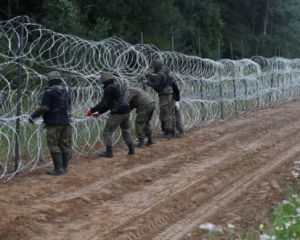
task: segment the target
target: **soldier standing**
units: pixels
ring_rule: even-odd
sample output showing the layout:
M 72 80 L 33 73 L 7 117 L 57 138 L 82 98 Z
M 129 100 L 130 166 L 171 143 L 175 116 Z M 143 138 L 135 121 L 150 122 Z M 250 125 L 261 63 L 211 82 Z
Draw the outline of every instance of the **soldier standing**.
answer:
M 143 82 L 147 85 L 151 87 L 157 92 L 159 97 L 160 113 L 161 117 L 162 125 L 164 125 L 165 129 L 163 129 L 164 133 L 161 137 L 162 138 L 171 138 L 172 136 L 173 124 L 174 107 L 173 98 L 173 91 L 171 87 L 169 82 L 168 82 L 165 74 L 161 71 L 163 64 L 163 62 L 159 59 L 155 59 L 150 67 L 154 68 L 154 74 L 149 74 L 151 73 L 146 74 L 146 78 Z
M 48 83 L 49 87 L 45 89 L 42 99 L 41 104 L 34 113 L 30 115 L 29 119 L 29 123 L 33 124 L 36 118 L 43 116 L 44 123 L 47 131 L 47 143 L 53 162 L 54 166 L 54 170 L 46 172 L 50 175 L 60 175 L 68 172 L 68 167 L 70 155 L 70 146 L 71 138 L 69 113 L 71 104 L 71 100 L 70 95 L 66 88 L 62 84 L 63 80 L 59 72 L 53 71 L 48 74 Z
M 180 133 L 176 136 L 180 138 L 184 136 L 184 126 L 181 112 L 179 108 L 180 95 L 180 91 L 177 84 L 175 79 L 174 78 L 170 76 L 170 69 L 168 66 L 164 66 L 163 65 L 162 70 L 165 74 L 172 87 L 173 93 L 173 98 L 175 110 L 173 116 L 174 128 L 172 131 L 172 136 L 175 137 L 176 128 L 179 132 Z
M 125 94 L 125 99 L 129 105 L 131 110 L 136 108 L 136 119 L 135 124 L 136 128 L 136 132 L 139 142 L 135 147 L 143 148 L 147 145 L 154 144 L 153 133 L 151 122 L 152 117 L 155 110 L 155 102 L 153 98 L 147 93 L 139 88 L 132 87 L 128 87 Z M 145 136 L 149 139 L 145 145 Z
M 100 115 L 110 110 L 111 114 L 105 125 L 103 132 L 104 143 L 106 147 L 106 151 L 99 154 L 102 157 L 113 158 L 113 132 L 120 126 L 122 133 L 123 138 L 125 142 L 128 146 L 129 150 L 128 155 L 135 154 L 135 151 L 132 138 L 130 131 L 130 109 L 128 103 L 125 102 L 125 96 L 121 86 L 117 86 L 114 82 L 114 78 L 112 74 L 108 72 L 102 72 L 100 81 L 104 86 L 104 94 L 101 102 L 87 112 L 87 116 L 91 116 L 92 114 L 98 112 Z

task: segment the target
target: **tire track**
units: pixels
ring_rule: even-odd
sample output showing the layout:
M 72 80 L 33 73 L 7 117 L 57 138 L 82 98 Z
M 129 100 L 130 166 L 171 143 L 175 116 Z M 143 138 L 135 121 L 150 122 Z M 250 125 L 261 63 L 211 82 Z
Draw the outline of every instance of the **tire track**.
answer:
M 130 222 L 135 218 L 144 214 L 151 211 L 153 208 L 162 203 L 165 202 L 167 197 L 172 198 L 172 196 L 178 195 L 179 193 L 191 188 L 201 182 L 209 180 L 209 176 L 200 176 L 196 174 L 201 172 L 229 159 L 243 156 L 254 150 L 263 143 L 273 138 L 272 133 L 261 138 L 250 144 L 249 145 L 246 141 L 242 147 L 241 145 L 240 151 L 236 151 L 233 155 L 232 152 L 227 152 L 223 154 L 218 158 L 213 160 L 208 160 L 205 162 L 198 168 L 191 166 L 187 171 L 190 177 L 195 176 L 192 180 L 185 179 L 185 180 L 178 183 L 173 186 L 168 190 L 160 193 L 157 196 L 157 201 L 153 202 L 144 209 L 140 210 L 139 209 L 135 210 L 128 216 L 117 224 L 119 226 L 115 226 L 116 223 L 112 223 L 113 229 L 110 228 L 106 231 L 101 233 L 104 235 L 108 234 L 111 231 L 116 231 L 120 226 L 125 225 Z M 206 193 L 201 193 L 193 197 L 191 201 L 181 206 L 184 209 L 186 209 L 198 202 L 202 202 L 210 196 L 219 191 L 223 189 L 229 184 L 233 183 L 242 177 L 245 173 L 245 169 L 238 169 L 233 177 L 231 172 L 222 174 L 222 180 L 216 183 L 212 186 L 206 189 Z M 150 222 L 148 227 L 146 227 L 137 234 L 131 233 L 133 235 L 130 239 L 143 239 L 144 233 L 148 232 L 155 228 L 163 223 L 169 222 L 176 217 L 176 213 L 172 213 L 170 214 L 166 214 L 155 222 Z M 284 137 L 288 138 L 295 134 L 294 128 L 299 124 L 295 123 L 293 125 L 289 125 L 286 129 L 281 129 L 285 133 Z M 276 128 L 273 132 L 277 132 Z M 231 161 L 230 165 L 233 163 Z M 147 199 L 150 201 L 152 199 Z M 170 191 L 172 192 L 170 195 Z
M 166 157 L 163 157 L 148 164 L 136 167 L 112 176 L 106 179 L 95 182 L 86 187 L 83 188 L 78 191 L 64 194 L 54 198 L 49 198 L 45 200 L 56 203 L 73 199 L 92 192 L 97 189 L 104 187 L 104 186 L 120 179 L 139 172 L 153 168 L 161 167 L 169 163 L 166 161 L 172 159 L 186 155 L 190 152 L 187 151 L 179 154 L 172 154 Z M 215 141 L 203 146 L 196 148 L 197 151 L 204 150 L 208 148 L 224 141 L 228 141 L 239 136 L 238 134 L 251 134 L 251 130 L 265 127 L 257 125 L 256 128 L 250 127 L 248 124 L 253 120 L 249 118 L 241 120 L 239 124 L 234 126 L 239 130 L 236 134 L 231 134 L 225 135 L 219 138 Z M 227 128 L 228 127 L 237 123 L 234 121 L 232 121 L 227 124 Z M 276 109 L 271 113 L 276 113 L 282 111 L 281 109 Z M 201 132 L 200 130 L 194 133 Z M 286 119 L 279 119 L 283 121 Z M 217 128 L 223 128 L 218 126 Z
M 212 161 L 210 159 L 206 160 L 203 164 L 197 168 L 196 163 L 194 166 L 190 166 L 190 169 L 186 169 L 186 171 L 189 175 L 189 179 L 185 179 L 177 183 L 166 190 L 155 195 L 156 202 L 150 199 L 147 199 L 152 202 L 143 208 L 144 209 L 135 209 L 123 219 L 117 223 L 117 227 L 114 222 L 107 226 L 108 230 L 106 231 L 101 230 L 101 235 L 105 235 L 112 231 L 115 231 L 119 227 L 139 216 L 145 214 L 158 205 L 166 201 L 167 198 L 171 198 L 179 193 L 188 189 L 199 182 L 203 181 L 208 180 L 208 176 L 203 176 L 198 174 L 224 161 L 230 157 L 233 157 L 232 154 L 224 154 L 217 158 Z M 240 151 L 247 152 L 256 149 L 260 144 L 259 142 L 246 146 Z M 236 155 L 239 156 L 242 152 L 236 152 Z M 229 174 L 226 178 L 230 178 Z M 97 233 L 98 238 L 100 233 Z M 94 234 L 91 238 L 96 236 Z M 140 208 L 143 206 L 138 206 Z M 155 227 L 155 225 L 157 224 L 153 223 Z M 160 221 L 157 222 L 160 224 Z
M 237 198 L 248 188 L 256 182 L 279 167 L 298 153 L 299 153 L 300 147 L 298 143 L 297 143 L 288 150 L 288 151 L 278 155 L 275 159 L 268 164 L 252 173 L 245 176 L 240 180 L 235 183 L 217 195 L 213 197 L 210 203 L 207 203 L 199 208 L 193 213 L 186 216 L 185 219 L 181 220 L 170 226 L 165 230 L 156 236 L 153 240 L 163 240 L 170 239 L 175 240 L 181 238 L 188 233 L 195 227 L 200 224 L 205 222 L 209 217 L 216 213 L 219 209 L 224 207 L 231 202 Z
M 161 167 L 169 163 L 166 161 L 168 160 L 180 157 L 188 154 L 190 152 L 188 151 L 177 154 L 172 154 L 166 157 L 161 158 L 153 162 L 127 170 L 103 180 L 98 181 L 84 188 L 79 191 L 74 192 L 61 195 L 55 198 L 46 199 L 46 200 L 57 203 L 60 202 L 70 200 L 91 192 L 95 190 L 113 182 L 124 177 L 149 169 Z M 196 151 L 201 151 L 214 145 L 222 142 L 231 140 L 231 139 L 236 137 L 238 135 L 225 135 L 215 141 L 217 142 L 212 142 L 204 146 L 203 146 L 196 148 Z M 243 131 L 247 131 L 251 129 L 248 127 L 244 129 L 239 131 L 238 133 L 244 134 L 245 132 Z

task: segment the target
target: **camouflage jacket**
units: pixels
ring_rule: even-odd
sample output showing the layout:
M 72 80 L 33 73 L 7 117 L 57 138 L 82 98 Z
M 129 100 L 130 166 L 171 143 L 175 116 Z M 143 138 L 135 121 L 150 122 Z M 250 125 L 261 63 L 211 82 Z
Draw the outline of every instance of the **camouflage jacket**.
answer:
M 165 73 L 161 71 L 160 71 L 155 74 L 151 74 L 149 73 L 145 76 L 148 80 L 146 84 L 147 85 L 151 87 L 157 92 L 158 92 L 158 95 L 168 95 L 173 93 L 171 86 L 166 86 L 167 82 L 167 79 Z
M 153 103 L 155 102 L 153 98 L 147 93 L 141 89 L 140 88 L 132 87 L 128 87 L 125 94 L 125 101 L 129 103 L 130 108 L 132 109 L 136 108 L 138 110 L 142 108 L 147 106 L 148 104 Z
M 59 98 L 61 97 L 60 92 L 66 92 L 66 87 L 62 86 L 60 81 L 53 81 L 53 84 L 45 89 L 42 99 L 41 104 L 36 110 L 34 113 L 35 117 L 43 116 L 44 121 L 45 125 L 49 126 L 54 125 L 70 125 L 69 112 L 61 111 L 55 111 L 53 112 L 51 111 L 57 109 L 59 102 Z M 71 99 L 69 94 L 67 94 L 69 105 L 71 105 Z

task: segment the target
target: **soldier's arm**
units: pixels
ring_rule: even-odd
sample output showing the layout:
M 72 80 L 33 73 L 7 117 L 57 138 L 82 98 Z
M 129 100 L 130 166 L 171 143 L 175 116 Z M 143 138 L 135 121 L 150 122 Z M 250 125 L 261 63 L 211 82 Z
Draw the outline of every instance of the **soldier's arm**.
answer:
M 34 115 L 35 118 L 39 117 L 43 115 L 49 111 L 50 110 L 51 100 L 51 92 L 50 90 L 46 90 L 43 95 L 41 103 L 41 105 L 35 110 Z
M 109 110 L 109 104 L 110 102 L 113 98 L 114 90 L 116 89 L 112 88 L 105 89 L 103 97 L 100 103 L 99 103 L 94 107 L 90 109 L 92 113 L 99 112 L 102 114 Z
M 156 75 L 148 74 L 146 76 L 147 80 L 148 79 L 150 80 L 146 82 L 146 85 L 151 87 L 155 89 L 158 89 L 160 87 L 161 83 L 161 77 L 159 75 L 155 74 Z
M 176 82 L 173 84 L 173 91 L 175 96 L 175 100 L 178 101 L 180 101 L 180 92 Z

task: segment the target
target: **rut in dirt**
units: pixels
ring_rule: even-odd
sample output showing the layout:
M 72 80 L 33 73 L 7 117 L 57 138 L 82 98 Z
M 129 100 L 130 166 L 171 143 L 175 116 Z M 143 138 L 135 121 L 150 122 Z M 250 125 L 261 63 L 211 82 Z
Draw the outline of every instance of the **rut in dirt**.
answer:
M 115 157 L 111 160 L 101 159 L 91 160 L 73 165 L 69 174 L 59 178 L 48 177 L 42 172 L 23 177 L 23 181 L 13 180 L 3 186 L 0 191 L 0 199 L 5 205 L 2 209 L 6 217 L 0 217 L 0 237 L 4 235 L 8 239 L 15 239 L 19 236 L 36 239 L 50 239 L 54 236 L 58 239 L 184 239 L 185 235 L 201 224 L 207 222 L 232 202 L 237 199 L 252 186 L 283 165 L 299 156 L 299 148 L 298 141 L 300 133 L 296 130 L 300 124 L 300 113 L 297 106 L 300 101 L 293 101 L 274 108 L 261 110 L 224 121 L 215 122 L 208 126 L 196 127 L 182 139 L 162 140 L 156 139 L 156 145 L 143 149 L 137 149 L 135 157 L 125 156 L 126 149 L 122 147 L 117 150 Z M 21 198 L 16 198 L 17 193 L 25 189 Z

